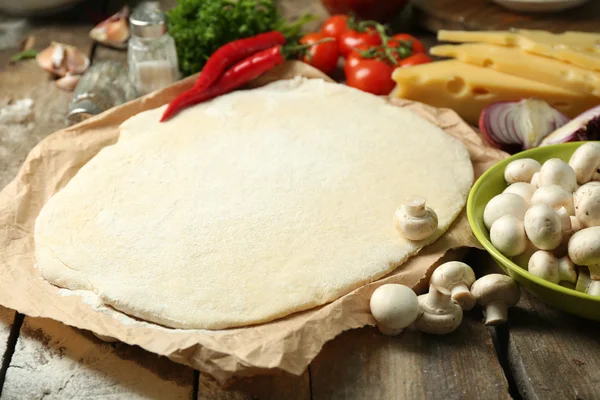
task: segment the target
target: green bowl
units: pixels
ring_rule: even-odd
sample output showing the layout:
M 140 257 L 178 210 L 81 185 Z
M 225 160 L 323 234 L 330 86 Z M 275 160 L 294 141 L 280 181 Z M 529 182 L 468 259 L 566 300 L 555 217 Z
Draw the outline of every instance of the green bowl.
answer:
M 503 255 L 491 244 L 488 230 L 485 226 L 483 220 L 484 208 L 491 198 L 502 192 L 507 186 L 504 177 L 504 170 L 509 163 L 517 159 L 526 158 L 532 158 L 542 163 L 551 158 L 559 158 L 567 162 L 573 152 L 585 142 L 573 142 L 536 148 L 518 153 L 496 164 L 482 175 L 476 182 L 470 192 L 467 203 L 467 215 L 472 230 L 481 244 L 503 270 L 517 282 L 531 291 L 544 302 L 560 310 L 589 319 L 600 321 L 600 297 L 576 291 L 547 281 L 533 275 Z

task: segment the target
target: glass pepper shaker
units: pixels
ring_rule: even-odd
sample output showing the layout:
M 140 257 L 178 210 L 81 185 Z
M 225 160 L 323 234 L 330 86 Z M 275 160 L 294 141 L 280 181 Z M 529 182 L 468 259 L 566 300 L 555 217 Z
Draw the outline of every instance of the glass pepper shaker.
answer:
M 126 66 L 119 62 L 115 61 L 98 61 L 93 64 L 84 74 L 75 88 L 72 99 L 69 104 L 66 119 L 69 124 L 73 124 L 81 121 L 107 110 L 112 107 L 119 105 L 136 98 L 138 95 L 132 83 L 130 82 Z
M 179 79 L 178 63 L 174 39 L 167 32 L 166 15 L 155 5 L 142 5 L 135 9 L 129 18 L 131 34 L 128 44 L 128 62 L 130 78 L 139 94 L 144 95 L 167 86 Z

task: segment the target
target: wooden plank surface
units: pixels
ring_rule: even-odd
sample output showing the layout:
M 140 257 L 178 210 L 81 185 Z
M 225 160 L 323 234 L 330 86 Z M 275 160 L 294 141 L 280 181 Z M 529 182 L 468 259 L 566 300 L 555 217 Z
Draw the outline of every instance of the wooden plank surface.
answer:
M 47 135 L 65 126 L 65 117 L 68 103 L 71 98 L 71 93 L 58 89 L 48 74 L 39 68 L 35 60 L 26 60 L 13 65 L 8 64 L 9 57 L 18 51 L 18 42 L 22 36 L 18 36 L 5 30 L 0 30 L 0 43 L 11 40 L 11 45 L 0 52 L 0 108 L 20 99 L 29 98 L 33 100 L 33 116 L 31 120 L 19 127 L 6 125 L 0 126 L 0 188 L 4 188 L 6 184 L 12 180 L 31 148 Z M 26 24 L 26 28 L 19 30 L 19 35 L 32 34 L 36 40 L 35 49 L 41 50 L 48 46 L 52 40 L 76 46 L 88 54 L 91 48 L 91 42 L 88 38 L 87 34 L 92 25 L 88 23 L 80 23 L 50 20 L 46 23 Z
M 414 399 L 418 398 L 437 399 L 509 399 L 508 384 L 496 356 L 492 342 L 478 312 L 465 313 L 465 318 L 459 329 L 451 334 L 442 336 L 430 335 L 419 332 L 406 331 L 397 337 L 384 336 L 371 327 L 347 332 L 326 345 L 310 367 L 313 400 L 346 399 Z
M 302 376 L 296 376 L 288 374 L 283 374 L 237 379 L 228 383 L 224 388 L 209 376 L 201 373 L 199 381 L 198 400 L 248 400 L 252 399 L 271 400 L 277 400 L 281 399 L 290 400 L 311 400 L 310 385 L 310 379 L 308 369 Z
M 124 398 L 129 399 L 191 399 L 193 391 L 193 370 L 175 363 L 165 358 L 154 355 L 139 348 L 122 344 L 109 344 L 101 342 L 90 333 L 71 328 L 52 320 L 40 318 L 26 318 L 17 342 L 16 348 L 7 372 L 2 394 L 2 399 L 81 399 L 85 398 L 104 399 Z
M 543 29 L 558 32 L 569 30 L 600 32 L 600 1 L 588 1 L 585 5 L 569 10 L 552 13 L 519 13 L 508 10 L 495 4 L 489 0 L 414 0 L 413 4 L 416 12 L 415 17 L 420 25 L 435 32 L 441 29 L 476 30 L 505 30 L 511 27 L 529 29 Z
M 510 321 L 508 348 L 508 361 L 520 393 L 526 399 L 546 400 L 579 399 L 600 399 L 600 322 L 588 321 L 551 308 L 547 306 L 524 289 L 518 309 L 513 310 Z

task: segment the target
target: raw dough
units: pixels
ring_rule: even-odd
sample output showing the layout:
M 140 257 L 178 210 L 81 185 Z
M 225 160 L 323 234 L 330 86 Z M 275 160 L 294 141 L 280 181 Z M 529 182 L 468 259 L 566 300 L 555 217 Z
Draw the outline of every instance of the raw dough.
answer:
M 165 124 L 156 123 L 165 107 L 140 113 L 122 124 L 119 142 L 104 149 L 82 168 L 74 178 L 44 206 L 35 224 L 36 261 L 44 279 L 64 288 L 93 290 L 108 304 L 128 314 L 170 327 L 218 329 L 264 322 L 327 303 L 365 283 L 385 275 L 442 234 L 463 208 L 474 174 L 467 150 L 455 139 L 409 111 L 388 104 L 385 100 L 344 86 L 317 80 L 296 79 L 272 83 L 262 88 L 230 94 L 186 110 Z M 424 196 L 439 216 L 439 229 L 434 237 L 415 244 L 402 239 L 393 226 L 394 210 L 413 193 Z

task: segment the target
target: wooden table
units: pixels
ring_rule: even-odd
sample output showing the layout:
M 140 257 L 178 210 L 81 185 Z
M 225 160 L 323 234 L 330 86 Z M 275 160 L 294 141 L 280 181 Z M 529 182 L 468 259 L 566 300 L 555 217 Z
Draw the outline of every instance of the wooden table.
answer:
M 243 399 L 421 399 L 505 399 L 509 398 L 546 399 L 600 399 L 600 324 L 576 318 L 551 309 L 525 292 L 518 306 L 510 311 L 509 326 L 492 329 L 484 327 L 480 311 L 467 312 L 461 327 L 452 334 L 440 337 L 409 331 L 398 337 L 384 337 L 371 327 L 346 332 L 327 344 L 302 376 L 280 375 L 237 380 L 223 389 L 211 377 L 129 345 L 104 343 L 91 334 L 48 319 L 27 317 L 0 307 L 0 398 L 5 399 L 78 398 Z M 104 59 L 125 59 L 125 53 L 92 45 L 87 35 L 94 21 L 81 21 L 82 9 L 90 15 L 115 9 L 111 1 L 96 2 L 58 19 L 30 22 L 0 16 L 0 107 L 22 98 L 33 98 L 35 115 L 32 123 L 18 131 L 0 128 L 0 187 L 4 187 L 14 176 L 29 150 L 43 137 L 63 127 L 65 110 L 71 95 L 58 89 L 32 60 L 9 66 L 6 61 L 16 50 L 19 41 L 26 33 L 35 35 L 38 49 L 42 49 L 52 40 L 73 44 L 89 53 L 93 61 Z M 309 11 L 321 17 L 326 15 L 317 0 L 290 0 L 279 2 L 284 15 L 291 17 Z M 483 252 L 471 252 L 469 260 L 479 275 L 493 268 Z M 174 1 L 163 1 L 163 7 L 169 7 Z

